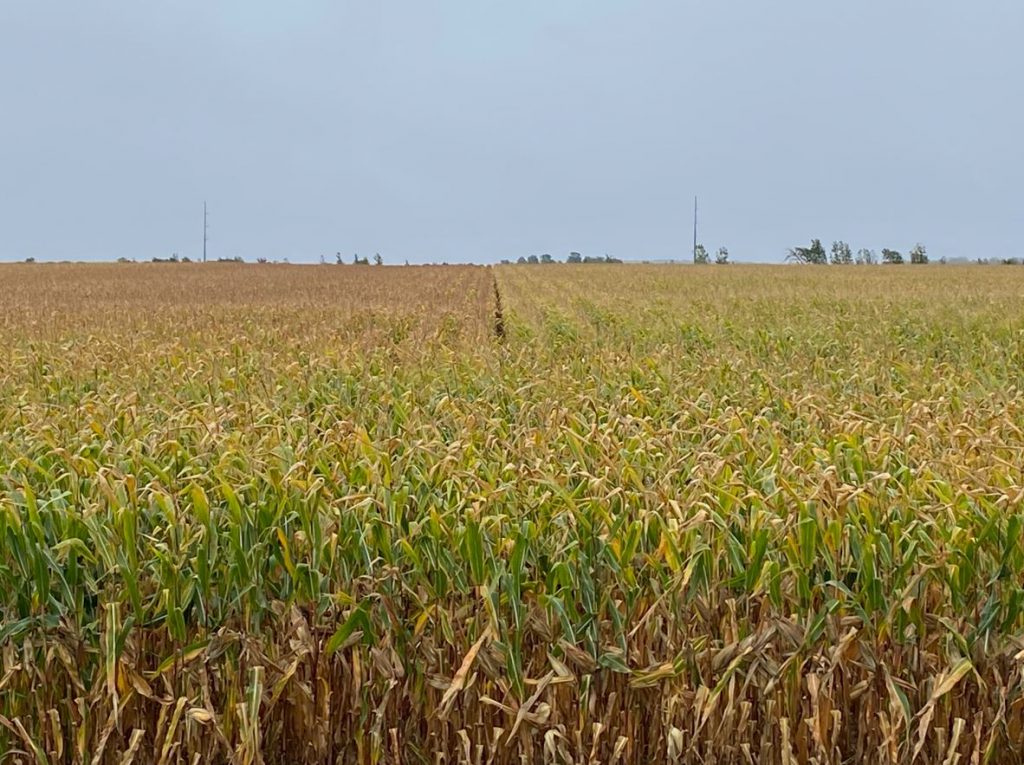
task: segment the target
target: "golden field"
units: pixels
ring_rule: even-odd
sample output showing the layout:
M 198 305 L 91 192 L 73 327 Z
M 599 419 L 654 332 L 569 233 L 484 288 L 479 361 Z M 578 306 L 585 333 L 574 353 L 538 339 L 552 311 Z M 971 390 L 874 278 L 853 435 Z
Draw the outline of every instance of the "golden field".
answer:
M 1024 268 L 951 266 L 837 267 L 575 265 L 474 267 L 36 264 L 0 266 L 0 762 L 43 763 L 594 763 L 1014 763 L 1024 759 L 1024 474 Z

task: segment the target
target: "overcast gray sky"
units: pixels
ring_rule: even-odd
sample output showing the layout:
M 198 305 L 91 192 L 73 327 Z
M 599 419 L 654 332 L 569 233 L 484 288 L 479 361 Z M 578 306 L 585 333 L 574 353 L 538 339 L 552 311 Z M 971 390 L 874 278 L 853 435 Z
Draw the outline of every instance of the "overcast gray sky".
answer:
M 1024 1 L 923 0 L 686 2 L 682 0 L 351 1 L 177 0 L 173 2 L 1 0 L 0 5 L 0 259 L 103 259 L 201 254 L 203 199 L 210 204 L 210 255 L 317 260 L 321 253 L 382 254 L 386 262 L 493 261 L 547 251 L 562 259 L 569 250 L 634 259 L 689 257 L 694 193 L 701 197 L 701 239 L 711 250 L 726 244 L 735 260 L 776 261 L 812 236 L 880 249 L 926 243 L 932 257 L 1024 255 Z

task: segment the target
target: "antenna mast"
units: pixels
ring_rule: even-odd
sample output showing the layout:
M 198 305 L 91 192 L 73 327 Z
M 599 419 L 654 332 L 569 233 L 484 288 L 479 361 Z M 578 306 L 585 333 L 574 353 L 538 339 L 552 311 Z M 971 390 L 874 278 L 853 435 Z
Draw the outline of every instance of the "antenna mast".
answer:
M 693 261 L 696 262 L 697 250 L 697 197 L 695 194 L 694 203 L 694 212 L 693 235 Z
M 204 199 L 204 225 L 203 248 L 203 262 L 206 263 L 207 261 L 207 242 L 208 238 L 207 233 L 208 229 L 207 216 L 207 204 Z

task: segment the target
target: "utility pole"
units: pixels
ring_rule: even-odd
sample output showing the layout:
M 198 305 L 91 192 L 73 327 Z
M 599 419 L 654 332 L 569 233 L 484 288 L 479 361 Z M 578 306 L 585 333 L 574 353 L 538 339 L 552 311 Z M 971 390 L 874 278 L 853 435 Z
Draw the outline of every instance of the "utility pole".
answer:
M 207 234 L 208 230 L 207 213 L 207 204 L 204 199 L 204 225 L 203 248 L 203 262 L 206 263 L 207 261 L 207 242 L 208 238 Z
M 693 235 L 693 261 L 696 262 L 697 250 L 697 202 L 698 200 L 695 194 L 694 203 L 694 212 Z

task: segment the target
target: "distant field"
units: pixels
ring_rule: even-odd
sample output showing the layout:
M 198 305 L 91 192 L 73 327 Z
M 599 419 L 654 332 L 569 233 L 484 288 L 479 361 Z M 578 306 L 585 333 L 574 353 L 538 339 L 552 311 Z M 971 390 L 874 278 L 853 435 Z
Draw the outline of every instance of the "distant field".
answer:
M 572 266 L 440 267 L 36 264 L 0 268 L 0 763 L 683 762 L 687 763 L 1018 762 L 1024 759 L 1024 269 L 993 267 Z

